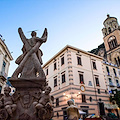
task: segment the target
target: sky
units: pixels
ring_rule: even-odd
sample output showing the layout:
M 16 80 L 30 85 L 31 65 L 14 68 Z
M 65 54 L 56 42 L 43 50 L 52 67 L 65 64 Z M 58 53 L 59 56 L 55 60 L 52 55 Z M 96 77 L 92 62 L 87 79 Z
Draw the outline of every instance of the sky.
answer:
M 10 77 L 15 70 L 17 66 L 15 63 L 15 61 L 19 55 L 23 54 L 22 53 L 21 49 L 23 45 L 18 33 L 18 28 L 20 27 L 22 28 L 24 33 L 27 38 L 30 38 L 31 36 L 29 31 L 37 30 L 37 37 L 41 37 L 45 27 L 48 31 L 48 38 L 46 43 L 42 44 L 41 49 L 43 52 L 43 64 L 44 64 L 52 57 L 64 47 L 67 45 L 70 45 L 86 51 L 90 51 L 91 49 L 95 48 L 103 42 L 102 28 L 104 27 L 103 24 L 104 20 L 107 18 L 107 14 L 110 14 L 111 17 L 115 17 L 117 18 L 119 23 L 120 19 L 120 9 L 119 4 L 120 6 L 120 1 L 118 0 L 0 0 L 0 33 L 3 37 L 4 40 L 5 38 L 5 43 L 7 46 L 12 55 L 14 60 L 10 62 L 10 64 L 8 76 Z

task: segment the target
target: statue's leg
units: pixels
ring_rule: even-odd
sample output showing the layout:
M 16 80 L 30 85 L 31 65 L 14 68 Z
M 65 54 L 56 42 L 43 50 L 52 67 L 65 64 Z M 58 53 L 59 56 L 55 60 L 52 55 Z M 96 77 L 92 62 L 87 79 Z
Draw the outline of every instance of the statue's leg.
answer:
M 36 74 L 38 72 L 39 73 L 39 77 L 45 79 L 46 78 L 44 72 L 42 68 L 39 60 L 36 54 L 37 53 L 33 53 L 31 56 L 33 60 L 34 66 L 36 70 Z
M 20 73 L 21 73 L 24 66 L 24 65 L 34 51 L 32 51 L 32 50 L 28 52 L 23 59 L 17 68 L 14 72 L 12 76 L 13 78 L 17 78 L 19 74 Z
M 10 105 L 6 105 L 5 108 L 10 116 L 12 117 L 13 116 L 11 106 Z

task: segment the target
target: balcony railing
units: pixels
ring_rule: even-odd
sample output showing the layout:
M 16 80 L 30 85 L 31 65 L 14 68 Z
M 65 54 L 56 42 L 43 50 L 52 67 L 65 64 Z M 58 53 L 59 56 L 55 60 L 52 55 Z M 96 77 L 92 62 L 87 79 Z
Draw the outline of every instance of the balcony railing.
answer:
M 114 87 L 114 85 L 111 81 L 109 84 L 110 87 Z
M 3 71 L 0 71 L 0 76 L 2 76 L 6 78 L 7 78 L 7 74 Z
M 117 88 L 120 88 L 120 84 L 118 82 L 117 84 Z

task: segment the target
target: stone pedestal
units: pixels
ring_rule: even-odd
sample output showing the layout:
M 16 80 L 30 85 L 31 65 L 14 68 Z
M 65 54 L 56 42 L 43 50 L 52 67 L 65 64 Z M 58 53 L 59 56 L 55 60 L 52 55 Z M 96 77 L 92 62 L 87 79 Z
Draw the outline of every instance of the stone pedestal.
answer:
M 9 80 L 11 83 L 16 89 L 15 94 L 13 94 L 13 98 L 14 98 L 16 102 L 15 103 L 17 106 L 16 110 L 13 114 L 14 118 L 11 117 L 10 120 L 39 120 L 38 116 L 35 112 L 35 107 L 33 103 L 39 101 L 40 91 L 44 91 L 44 89 L 46 85 L 46 80 L 44 79 L 38 79 L 34 78 L 36 79 L 11 79 Z

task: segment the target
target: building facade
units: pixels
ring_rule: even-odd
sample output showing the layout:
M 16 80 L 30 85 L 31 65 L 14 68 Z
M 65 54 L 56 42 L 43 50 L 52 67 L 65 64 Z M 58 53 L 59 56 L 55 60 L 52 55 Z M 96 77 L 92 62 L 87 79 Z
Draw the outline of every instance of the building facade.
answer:
M 3 89 L 6 83 L 6 81 L 8 74 L 9 67 L 10 65 L 10 61 L 13 60 L 13 56 L 12 58 L 11 54 L 8 49 L 6 45 L 2 39 L 0 37 L 0 93 L 3 93 Z
M 85 111 L 88 114 L 93 114 L 99 115 L 99 107 L 98 102 L 101 101 L 105 103 L 109 103 L 109 95 L 106 86 L 105 80 L 106 78 L 103 71 L 104 67 L 103 58 L 99 56 L 90 53 L 68 45 L 65 47 L 52 58 L 43 66 L 44 72 L 45 72 L 49 87 L 50 85 L 52 89 L 51 95 L 53 95 L 55 99 L 54 104 L 55 108 L 54 109 L 54 119 L 58 119 L 61 120 L 65 119 L 66 115 L 66 112 L 67 102 L 69 99 L 73 99 L 76 105 L 78 106 L 79 110 Z

